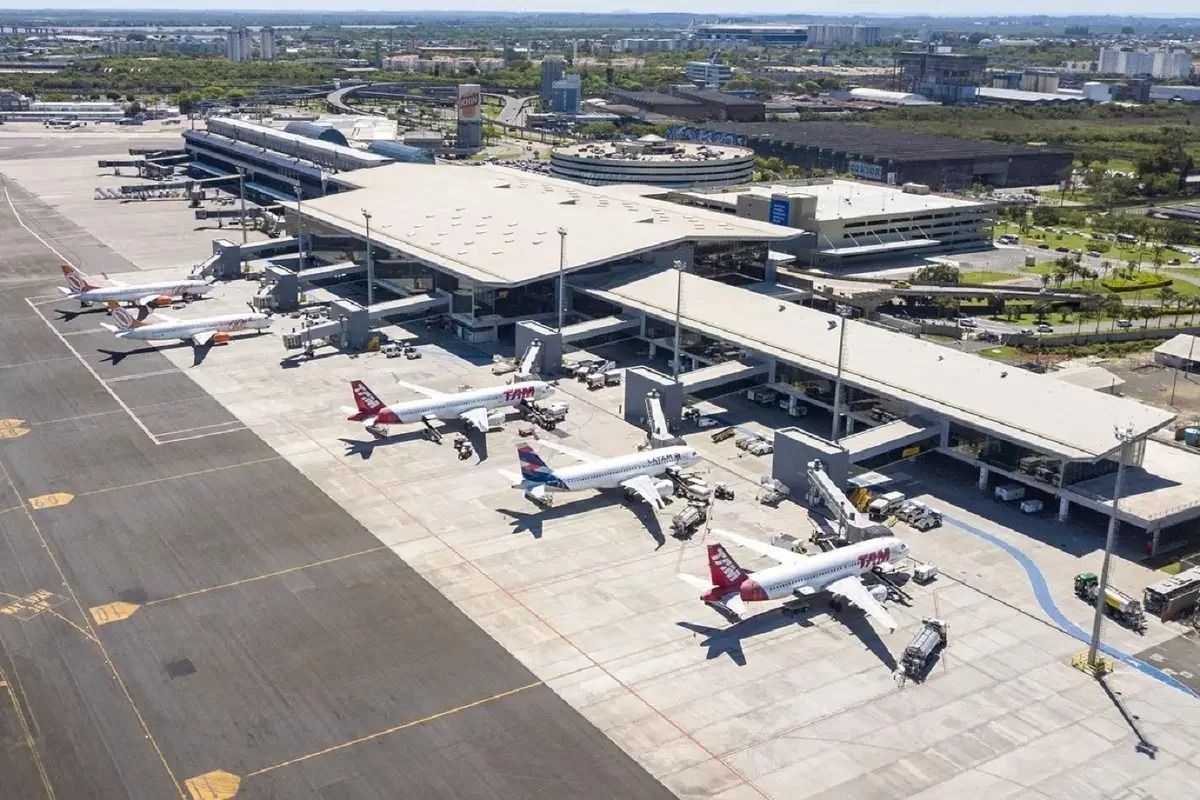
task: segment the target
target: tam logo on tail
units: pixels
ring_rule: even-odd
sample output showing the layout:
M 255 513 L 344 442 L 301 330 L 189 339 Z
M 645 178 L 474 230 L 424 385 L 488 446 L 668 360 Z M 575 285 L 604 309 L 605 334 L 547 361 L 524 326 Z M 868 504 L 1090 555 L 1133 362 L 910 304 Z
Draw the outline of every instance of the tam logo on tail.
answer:
M 112 315 L 115 322 L 118 327 L 123 330 L 128 330 L 135 327 L 136 321 L 126 308 L 117 307 L 112 310 Z
M 708 551 L 710 574 L 710 579 L 714 586 L 721 587 L 738 587 L 749 577 L 721 544 L 709 544 Z
M 351 387 L 358 413 L 349 419 L 354 420 L 362 420 L 375 415 L 386 407 L 385 405 L 371 389 L 362 381 L 355 380 L 351 382 Z

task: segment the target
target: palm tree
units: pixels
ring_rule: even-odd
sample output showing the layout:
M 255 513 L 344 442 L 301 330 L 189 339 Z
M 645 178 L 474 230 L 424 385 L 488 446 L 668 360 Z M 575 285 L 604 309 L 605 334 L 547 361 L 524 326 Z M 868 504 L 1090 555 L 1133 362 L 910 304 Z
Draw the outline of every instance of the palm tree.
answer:
M 1169 286 L 1163 288 L 1158 292 L 1158 296 L 1160 303 L 1160 315 L 1165 315 L 1167 311 L 1167 307 L 1177 299 L 1179 294 L 1176 290 Z
M 1043 273 L 1040 277 L 1042 284 L 1043 288 L 1048 288 L 1051 281 L 1053 279 L 1051 274 L 1047 272 L 1048 273 Z
M 1102 314 L 1097 316 L 1096 333 L 1099 331 L 1100 320 L 1103 315 L 1109 316 L 1112 321 L 1111 330 L 1115 330 L 1116 320 L 1121 317 L 1124 311 L 1124 304 L 1122 299 L 1118 294 L 1112 293 L 1104 296 L 1101 301 L 1101 308 Z

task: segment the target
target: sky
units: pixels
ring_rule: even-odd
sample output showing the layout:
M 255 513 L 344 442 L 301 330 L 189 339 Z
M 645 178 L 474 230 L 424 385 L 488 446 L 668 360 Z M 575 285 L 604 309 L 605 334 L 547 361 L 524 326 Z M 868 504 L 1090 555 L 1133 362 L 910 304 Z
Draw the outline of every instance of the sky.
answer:
M 1150 16 L 1200 17 L 1200 5 L 1193 0 L 1147 0 L 1135 4 L 1129 0 L 997 0 L 946 2 L 931 0 L 810 0 L 809 4 L 799 5 L 793 0 L 590 0 L 585 4 L 568 0 L 347 0 L 337 11 L 573 11 L 606 12 L 610 11 L 671 12 L 718 15 L 763 13 L 848 14 L 879 14 L 893 17 L 902 14 L 935 14 L 939 16 L 965 16 L 969 14 L 1086 14 L 1093 17 L 1102 14 Z M 226 11 L 331 11 L 335 6 L 328 0 L 206 0 L 202 6 L 179 0 L 0 0 L 0 8 L 103 8 L 171 8 L 182 11 L 197 11 L 203 8 Z
M 207 0 L 202 7 L 216 10 L 329 11 L 336 7 L 340 11 L 472 10 L 485 11 L 609 11 L 674 12 L 710 15 L 785 14 L 875 14 L 893 16 L 909 14 L 958 15 L 972 14 L 1119 15 L 1200 17 L 1200 4 L 1193 0 L 1151 0 L 1135 3 L 1130 0 L 983 0 L 979 2 L 949 4 L 928 0 L 819 0 L 801 5 L 792 0 L 592 0 L 584 4 L 567 0 L 439 0 L 435 3 L 418 0 L 356 0 L 335 4 L 325 0 Z M 0 9 L 119 9 L 172 8 L 184 10 L 199 10 L 196 4 L 180 0 L 46 0 L 0 0 Z

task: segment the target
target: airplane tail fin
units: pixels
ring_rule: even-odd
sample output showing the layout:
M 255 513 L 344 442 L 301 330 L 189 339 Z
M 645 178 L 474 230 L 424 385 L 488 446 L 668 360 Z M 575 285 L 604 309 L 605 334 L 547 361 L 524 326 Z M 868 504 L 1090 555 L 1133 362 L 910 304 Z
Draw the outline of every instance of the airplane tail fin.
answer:
M 72 265 L 66 264 L 62 264 L 61 269 L 66 280 L 68 289 L 73 292 L 80 292 L 99 288 L 90 282 L 87 275 L 77 268 Z
M 536 483 L 541 483 L 552 477 L 553 471 L 529 444 L 523 444 L 518 447 L 518 454 L 521 471 L 521 476 L 524 481 Z
M 714 587 L 721 589 L 737 589 L 749 576 L 742 567 L 738 565 L 722 544 L 709 544 L 707 548 L 711 582 Z
M 107 307 L 117 327 L 121 331 L 127 331 L 146 325 L 130 313 L 127 309 L 123 308 L 115 301 L 109 300 L 107 303 Z
M 386 406 L 373 391 L 362 380 L 352 380 L 351 385 L 357 411 L 347 419 L 354 421 L 364 421 L 377 415 Z

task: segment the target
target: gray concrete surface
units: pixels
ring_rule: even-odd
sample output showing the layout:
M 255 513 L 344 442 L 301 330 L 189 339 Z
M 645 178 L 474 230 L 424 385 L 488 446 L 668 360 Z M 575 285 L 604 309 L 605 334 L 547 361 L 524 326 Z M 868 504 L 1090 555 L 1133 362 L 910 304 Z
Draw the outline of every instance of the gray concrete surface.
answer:
M 59 258 L 17 225 L 7 202 L 0 202 L 0 275 L 12 281 L 0 286 L 0 418 L 22 420 L 23 436 L 0 440 L 0 741 L 0 798 L 215 798 L 221 770 L 241 777 L 239 797 L 360 798 L 668 797 L 667 791 L 306 478 L 243 426 L 225 433 L 230 415 L 156 351 L 111 362 L 99 350 L 113 341 L 93 332 L 96 315 L 58 316 L 53 291 Z M 15 205 L 32 228 L 81 264 L 104 251 L 85 235 L 61 235 L 71 226 L 9 182 Z M 151 433 L 207 429 L 209 436 L 160 445 Z M 52 492 L 72 495 L 64 506 L 43 507 Z M 109 251 L 108 270 L 131 270 Z

